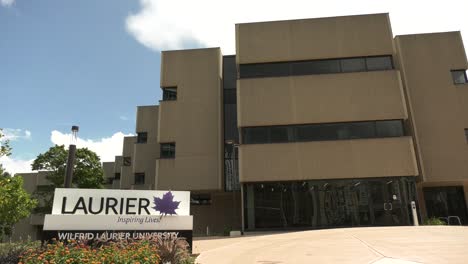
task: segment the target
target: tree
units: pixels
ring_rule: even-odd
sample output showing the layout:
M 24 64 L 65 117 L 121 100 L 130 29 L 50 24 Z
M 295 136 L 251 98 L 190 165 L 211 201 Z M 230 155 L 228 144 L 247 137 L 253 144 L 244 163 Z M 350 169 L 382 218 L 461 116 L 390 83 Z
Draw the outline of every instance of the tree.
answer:
M 11 153 L 11 148 L 9 145 L 9 140 L 2 140 L 2 136 L 4 139 L 3 129 L 0 128 L 0 158 L 3 156 L 9 156 Z M 3 167 L 1 163 L 0 165 L 0 178 L 3 177 L 10 177 L 10 174 L 7 173 Z
M 13 225 L 22 219 L 29 216 L 33 208 L 37 205 L 37 201 L 31 198 L 29 193 L 23 188 L 23 178 L 20 176 L 11 177 L 11 175 L 5 171 L 0 163 L 0 242 L 4 236 L 8 236 L 12 234 Z M 0 157 L 5 156 L 9 156 L 11 153 L 11 148 L 8 140 L 1 140 L 4 135 L 1 128 L 0 130 Z
M 36 200 L 31 198 L 29 193 L 23 188 L 23 178 L 20 176 L 13 177 L 4 177 L 0 178 L 0 242 L 4 236 L 9 236 L 12 232 L 13 225 L 23 218 L 28 217 L 37 204 Z
M 46 152 L 39 155 L 34 161 L 32 165 L 32 170 L 39 170 L 48 171 L 46 178 L 51 184 L 50 186 L 42 186 L 34 193 L 41 201 L 41 206 L 37 208 L 36 212 L 45 213 L 50 213 L 51 211 L 53 199 L 53 193 L 56 188 L 64 186 L 64 179 L 68 154 L 68 150 L 65 149 L 64 145 L 55 145 Z M 76 150 L 75 161 L 73 171 L 73 175 L 72 186 L 79 188 L 101 188 L 104 181 L 103 172 L 99 156 L 92 151 L 86 148 L 81 148 Z

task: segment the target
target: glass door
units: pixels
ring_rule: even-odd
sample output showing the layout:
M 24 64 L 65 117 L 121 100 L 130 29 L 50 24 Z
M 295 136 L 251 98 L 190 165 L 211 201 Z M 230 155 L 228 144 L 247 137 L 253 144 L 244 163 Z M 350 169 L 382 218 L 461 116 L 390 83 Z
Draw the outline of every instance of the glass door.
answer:
M 399 179 L 392 178 L 394 179 L 382 179 L 369 181 L 371 200 L 370 204 L 372 225 L 381 226 L 406 225 L 408 224 L 408 218 L 406 210 L 406 206 L 407 202 L 406 195 L 403 195 L 402 188 L 403 187 Z

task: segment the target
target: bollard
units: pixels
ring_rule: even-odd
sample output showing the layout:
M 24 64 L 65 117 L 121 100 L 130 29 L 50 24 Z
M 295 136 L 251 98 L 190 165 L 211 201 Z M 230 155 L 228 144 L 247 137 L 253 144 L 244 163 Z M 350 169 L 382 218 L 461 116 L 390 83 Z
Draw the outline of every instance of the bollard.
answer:
M 415 201 L 411 201 L 411 205 L 413 220 L 414 226 L 419 226 L 418 217 L 417 212 L 416 205 Z

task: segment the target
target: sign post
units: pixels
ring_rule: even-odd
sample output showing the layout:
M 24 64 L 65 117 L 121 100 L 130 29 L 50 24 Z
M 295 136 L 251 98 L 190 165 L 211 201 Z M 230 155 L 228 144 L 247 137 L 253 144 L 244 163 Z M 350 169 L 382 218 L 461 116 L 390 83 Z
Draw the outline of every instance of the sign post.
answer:
M 164 239 L 185 238 L 192 249 L 193 223 L 193 218 L 190 214 L 190 192 L 182 191 L 158 191 L 87 189 L 69 189 L 57 188 L 55 192 L 52 213 L 45 216 L 44 226 L 45 238 L 50 239 L 55 238 L 59 240 L 90 240 L 103 242 L 129 239 L 160 238 Z

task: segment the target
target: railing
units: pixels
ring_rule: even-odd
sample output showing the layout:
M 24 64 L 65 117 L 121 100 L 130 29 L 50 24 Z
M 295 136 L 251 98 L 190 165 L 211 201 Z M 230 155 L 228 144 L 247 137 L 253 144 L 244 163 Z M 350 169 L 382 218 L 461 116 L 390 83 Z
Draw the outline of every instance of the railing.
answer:
M 462 224 L 460 218 L 457 216 L 448 216 L 446 217 L 440 217 L 438 218 L 446 222 L 448 224 L 446 225 L 451 225 L 451 221 L 449 220 L 454 219 L 459 223 L 457 224 L 461 226 Z

